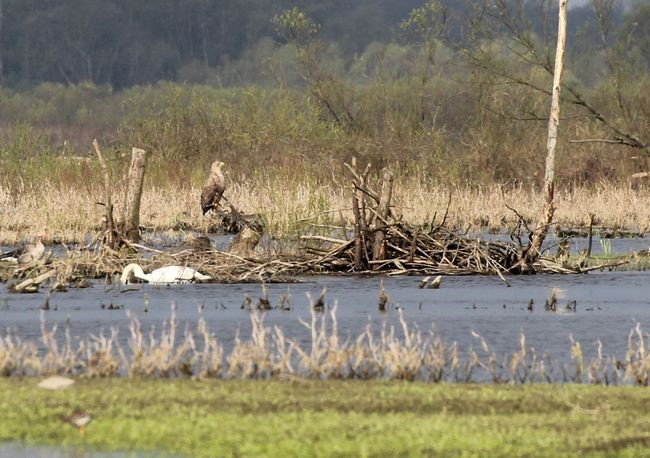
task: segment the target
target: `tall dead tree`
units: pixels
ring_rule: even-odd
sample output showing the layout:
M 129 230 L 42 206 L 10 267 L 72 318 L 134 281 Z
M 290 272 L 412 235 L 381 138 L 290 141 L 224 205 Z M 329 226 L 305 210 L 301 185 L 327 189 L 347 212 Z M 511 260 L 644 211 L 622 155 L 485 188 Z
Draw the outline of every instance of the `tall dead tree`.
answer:
M 531 270 L 534 262 L 539 258 L 542 245 L 552 223 L 555 210 L 554 201 L 555 173 L 555 160 L 557 137 L 560 115 L 560 100 L 562 85 L 562 77 L 566 39 L 567 8 L 568 0 L 559 0 L 559 9 L 558 32 L 555 60 L 551 107 L 548 129 L 544 187 L 544 205 L 541 219 L 533 233 L 532 239 L 522 258 L 522 270 Z

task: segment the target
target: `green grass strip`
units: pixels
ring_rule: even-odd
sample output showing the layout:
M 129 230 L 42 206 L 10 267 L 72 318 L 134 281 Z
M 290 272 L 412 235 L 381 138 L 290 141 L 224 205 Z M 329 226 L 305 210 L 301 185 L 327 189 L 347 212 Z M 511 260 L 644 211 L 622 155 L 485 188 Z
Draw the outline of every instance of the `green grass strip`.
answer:
M 58 444 L 110 451 L 153 451 L 192 456 L 505 456 L 617 456 L 650 456 L 650 390 L 645 388 L 566 385 L 539 385 L 515 386 L 430 384 L 368 381 L 213 381 L 116 379 L 80 381 L 67 390 L 52 392 L 37 388 L 38 379 L 0 379 L 0 440 L 36 444 Z M 60 418 L 77 410 L 89 412 L 94 418 L 83 435 Z

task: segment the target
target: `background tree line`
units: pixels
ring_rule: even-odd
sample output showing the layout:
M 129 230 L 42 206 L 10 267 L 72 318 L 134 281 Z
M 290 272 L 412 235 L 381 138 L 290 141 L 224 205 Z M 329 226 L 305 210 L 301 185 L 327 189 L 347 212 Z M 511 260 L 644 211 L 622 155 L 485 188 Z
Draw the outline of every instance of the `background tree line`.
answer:
M 316 23 L 321 24 L 319 40 L 330 45 L 330 51 L 345 69 L 354 64 L 354 58 L 378 43 L 409 42 L 398 26 L 413 9 L 423 6 L 424 0 L 298 0 L 162 0 L 143 2 L 128 0 L 0 0 L 0 77 L 3 85 L 18 88 L 28 88 L 40 82 L 75 84 L 86 81 L 118 88 L 151 83 L 161 80 L 201 82 L 208 80 L 225 84 L 249 83 L 246 78 L 237 77 L 237 62 L 255 60 L 260 63 L 275 50 L 277 35 L 271 18 L 289 8 L 296 6 Z M 650 61 L 649 14 L 647 2 L 632 2 L 627 10 L 622 3 L 614 13 L 614 25 L 621 37 L 633 34 L 647 65 Z M 439 2 L 447 9 L 445 43 L 458 45 L 468 41 L 471 34 L 471 14 L 480 2 L 468 0 L 446 0 Z M 596 42 L 593 27 L 595 16 L 590 5 L 584 4 L 571 9 L 570 35 L 582 38 L 571 42 L 576 56 L 587 51 Z M 526 9 L 536 31 L 541 31 L 546 25 L 539 11 L 547 1 L 526 1 Z
M 203 181 L 205 165 L 219 156 L 239 175 L 278 172 L 295 175 L 297 167 L 318 180 L 332 181 L 332 173 L 353 156 L 380 166 L 389 163 L 397 170 L 442 183 L 512 183 L 537 185 L 541 184 L 556 31 L 556 0 L 431 0 L 427 1 L 365 0 L 348 1 L 192 0 L 137 2 L 121 0 L 1 0 L 0 165 L 0 185 L 18 189 L 40 177 L 78 184 L 87 181 L 87 175 L 71 167 L 68 157 L 89 155 L 92 138 L 100 138 L 109 155 L 139 145 L 151 152 L 148 179 L 155 183 L 197 184 Z M 570 12 L 569 49 L 564 80 L 562 134 L 558 147 L 558 178 L 561 183 L 629 182 L 631 175 L 650 171 L 650 1 L 591 0 L 577 4 Z

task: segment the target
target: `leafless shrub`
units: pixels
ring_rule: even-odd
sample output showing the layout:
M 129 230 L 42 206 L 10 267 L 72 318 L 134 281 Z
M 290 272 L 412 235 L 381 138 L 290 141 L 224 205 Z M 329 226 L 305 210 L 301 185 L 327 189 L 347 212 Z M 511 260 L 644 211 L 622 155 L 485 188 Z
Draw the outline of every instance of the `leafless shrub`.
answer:
M 215 378 L 220 376 L 222 370 L 223 350 L 215 335 L 210 332 L 204 318 L 200 317 L 198 322 L 197 329 L 199 334 L 203 340 L 203 349 L 197 351 L 196 360 L 199 368 L 198 375 L 199 378 Z
M 59 326 L 55 325 L 49 331 L 46 327 L 43 312 L 41 312 L 41 340 L 45 348 L 45 352 L 43 357 L 40 361 L 39 373 L 43 375 L 62 374 L 70 375 L 75 373 L 76 369 L 83 366 L 79 348 L 74 349 L 69 326 L 66 326 L 65 333 L 65 340 L 63 345 L 59 345 L 56 337 Z
M 195 348 L 194 341 L 191 333 L 186 329 L 184 340 L 176 345 L 176 308 L 173 304 L 169 322 L 163 322 L 159 335 L 157 336 L 154 327 L 146 338 L 144 334 L 139 321 L 135 316 L 129 314 L 131 321 L 129 328 L 130 332 L 129 345 L 131 352 L 131 359 L 128 372 L 130 376 L 155 377 L 189 376 L 193 374 L 192 359 Z
M 636 326 L 630 333 L 628 339 L 627 351 L 624 362 L 616 364 L 622 366 L 625 370 L 625 378 L 632 381 L 638 385 L 647 386 L 649 381 L 650 371 L 650 355 L 647 350 L 643 334 L 639 322 Z
M 84 377 L 95 378 L 115 376 L 119 374 L 120 366 L 126 364 L 127 360 L 122 349 L 117 341 L 118 331 L 114 327 L 110 332 L 110 336 L 105 336 L 102 330 L 98 336 L 91 335 L 89 342 L 81 341 L 80 348 L 85 364 L 84 369 L 82 373 Z M 112 348 L 116 347 L 117 356 Z
M 284 346 L 278 351 L 273 351 L 279 347 L 272 344 L 270 329 L 264 326 L 264 317 L 254 309 L 251 314 L 251 320 L 252 328 L 250 340 L 241 340 L 238 330 L 233 350 L 227 358 L 228 365 L 227 370 L 227 376 L 237 378 L 268 378 L 279 375 L 282 371 L 283 363 L 286 354 L 284 350 L 285 337 L 276 332 L 276 344 Z
M 35 375 L 39 373 L 40 363 L 40 357 L 38 353 L 37 346 L 32 342 L 25 342 L 8 330 L 5 336 L 0 339 L 0 376 L 16 376 Z

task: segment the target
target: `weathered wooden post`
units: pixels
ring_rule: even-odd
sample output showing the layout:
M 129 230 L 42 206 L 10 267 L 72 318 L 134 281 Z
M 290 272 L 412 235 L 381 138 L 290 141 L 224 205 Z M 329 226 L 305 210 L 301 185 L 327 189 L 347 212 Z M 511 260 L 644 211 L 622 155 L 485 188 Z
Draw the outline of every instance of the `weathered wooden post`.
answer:
M 373 225 L 374 238 L 373 249 L 373 261 L 382 260 L 385 258 L 385 240 L 386 236 L 385 229 L 385 222 L 387 221 L 390 210 L 390 203 L 392 196 L 392 192 L 394 176 L 390 170 L 385 169 L 383 175 L 382 188 L 379 202 Z M 379 268 L 379 264 L 375 264 L 373 268 Z
M 567 6 L 569 0 L 559 0 L 559 15 L 557 45 L 556 50 L 552 97 L 547 139 L 547 150 L 544 186 L 544 203 L 542 219 L 534 231 L 531 243 L 523 257 L 521 265 L 524 270 L 532 270 L 532 264 L 540 257 L 542 245 L 552 223 L 555 210 L 554 203 L 555 169 L 555 157 L 558 127 L 560 116 L 560 98 L 562 86 L 561 84 L 566 40 Z
M 139 241 L 139 219 L 140 205 L 143 188 L 146 160 L 146 151 L 142 149 L 133 147 L 131 163 L 128 173 L 127 191 L 126 196 L 124 210 L 124 236 L 131 241 Z
M 95 140 L 94 138 L 93 145 L 99 160 L 104 182 L 104 190 L 105 194 L 104 199 L 106 225 L 108 230 L 108 233 L 105 241 L 110 248 L 115 248 L 118 236 L 115 225 L 113 213 L 113 208 L 110 177 L 108 169 L 99 144 L 96 138 Z
M 354 246 L 353 259 L 355 271 L 361 271 L 365 269 L 366 265 L 365 261 L 370 259 L 368 252 L 367 242 L 368 228 L 366 206 L 366 195 L 370 192 L 374 200 L 378 198 L 367 188 L 367 179 L 372 166 L 369 162 L 362 174 L 359 174 L 356 167 L 356 158 L 352 157 L 351 164 L 344 163 L 345 167 L 349 170 L 352 176 L 352 209 L 354 220 Z
M 363 199 L 360 189 L 361 183 L 357 183 L 356 177 L 354 177 L 352 187 L 352 208 L 354 220 L 354 268 L 357 272 L 363 270 L 362 257 L 362 249 L 363 251 L 362 242 L 361 224 L 360 205 L 360 199 Z M 356 158 L 353 157 L 351 163 L 352 168 L 356 170 Z

